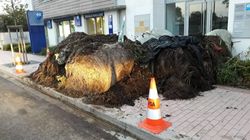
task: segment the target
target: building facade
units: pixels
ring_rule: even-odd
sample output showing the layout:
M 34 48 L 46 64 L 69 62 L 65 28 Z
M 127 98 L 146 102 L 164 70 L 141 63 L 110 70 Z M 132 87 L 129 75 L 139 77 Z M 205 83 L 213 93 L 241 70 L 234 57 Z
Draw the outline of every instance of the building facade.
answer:
M 47 34 L 50 46 L 54 46 L 66 37 L 73 32 L 85 32 L 89 34 L 116 34 L 120 31 L 120 27 L 124 17 L 126 18 L 125 31 L 126 36 L 133 40 L 142 33 L 153 29 L 160 30 L 167 30 L 171 32 L 175 35 L 190 35 L 205 34 L 215 29 L 227 29 L 233 36 L 234 47 L 233 54 L 237 54 L 248 49 L 250 46 L 250 26 L 249 21 L 250 13 L 250 0 L 73 0 L 69 1 L 65 0 L 33 0 L 33 6 L 35 10 L 40 10 L 44 12 L 45 21 L 47 30 Z
M 53 46 L 57 44 L 65 38 L 72 32 L 84 32 L 90 34 L 114 34 L 118 33 L 118 26 L 122 19 L 125 15 L 125 6 L 124 1 L 120 0 L 69 0 L 71 1 L 65 0 L 33 0 L 33 6 L 35 10 L 39 10 L 43 11 L 48 41 L 50 46 Z

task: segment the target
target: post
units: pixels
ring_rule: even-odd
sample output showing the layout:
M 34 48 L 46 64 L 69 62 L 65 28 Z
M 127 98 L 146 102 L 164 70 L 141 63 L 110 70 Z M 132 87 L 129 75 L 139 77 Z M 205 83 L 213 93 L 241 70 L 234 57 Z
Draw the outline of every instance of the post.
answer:
M 125 20 L 126 20 L 124 15 L 123 19 L 120 32 L 118 37 L 118 41 L 119 43 L 123 43 L 124 41 L 124 34 Z
M 9 38 L 10 36 L 10 41 L 11 43 L 10 44 L 11 46 L 12 58 L 13 65 L 15 65 L 15 58 L 14 54 L 15 56 L 14 52 L 12 39 L 11 34 L 9 27 L 6 28 L 8 28 Z
M 23 46 L 23 51 L 24 49 L 23 53 L 24 61 L 27 65 L 28 62 L 28 58 L 27 55 L 26 46 L 24 38 L 24 35 L 22 27 L 20 27 L 20 33 L 21 39 Z
M 16 29 L 16 34 L 18 42 L 18 50 L 20 55 L 21 51 L 21 49 L 20 46 L 21 48 L 20 43 L 20 39 L 18 33 L 18 29 Z

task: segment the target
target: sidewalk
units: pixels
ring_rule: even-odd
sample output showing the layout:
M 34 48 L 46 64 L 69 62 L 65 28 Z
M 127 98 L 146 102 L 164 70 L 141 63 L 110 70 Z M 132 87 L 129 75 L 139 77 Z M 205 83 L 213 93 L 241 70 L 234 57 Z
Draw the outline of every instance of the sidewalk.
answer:
M 28 73 L 24 75 L 15 75 L 15 67 L 8 67 L 7 63 L 11 63 L 10 59 L 11 53 L 0 51 L 0 71 L 14 78 L 17 78 L 28 85 L 34 86 L 51 96 L 67 102 L 74 105 L 79 108 L 91 113 L 128 131 L 142 139 L 206 139 L 221 140 L 219 139 L 232 140 L 237 139 L 241 140 L 246 139 L 246 140 L 250 139 L 250 90 L 246 90 L 228 87 L 219 86 L 213 90 L 205 92 L 200 96 L 190 100 L 161 100 L 161 111 L 163 118 L 173 123 L 173 126 L 159 135 L 155 135 L 138 128 L 137 124 L 146 117 L 146 109 L 147 102 L 145 98 L 141 98 L 135 102 L 135 106 L 131 106 L 125 105 L 120 108 L 107 108 L 100 106 L 83 104 L 82 99 L 76 99 L 65 96 L 53 90 L 53 89 L 37 85 L 24 76 L 36 70 L 39 64 L 40 63 L 35 63 L 24 66 L 24 70 Z M 38 62 L 42 62 L 45 58 L 40 56 L 30 55 L 29 54 L 28 59 Z

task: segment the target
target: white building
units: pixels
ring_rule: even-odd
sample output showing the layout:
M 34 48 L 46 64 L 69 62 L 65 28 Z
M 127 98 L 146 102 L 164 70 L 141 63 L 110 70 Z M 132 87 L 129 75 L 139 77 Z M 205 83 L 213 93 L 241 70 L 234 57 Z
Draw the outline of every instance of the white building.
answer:
M 50 46 L 54 46 L 72 32 L 85 32 L 89 34 L 108 34 L 112 33 L 117 34 L 120 30 L 121 23 L 124 16 L 126 17 L 125 33 L 130 39 L 134 39 L 138 35 L 145 31 L 149 31 L 153 29 L 162 30 L 166 29 L 176 35 L 186 35 L 205 34 L 215 29 L 227 29 L 233 36 L 234 47 L 233 54 L 237 54 L 243 51 L 247 51 L 250 46 L 250 0 L 77 0 L 70 1 L 66 0 L 33 0 L 34 9 L 43 11 L 47 28 L 47 34 Z

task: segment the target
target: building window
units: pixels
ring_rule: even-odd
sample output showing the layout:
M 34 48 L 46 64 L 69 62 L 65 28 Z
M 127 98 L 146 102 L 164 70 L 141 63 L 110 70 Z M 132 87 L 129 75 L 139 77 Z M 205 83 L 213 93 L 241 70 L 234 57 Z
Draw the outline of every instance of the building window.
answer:
M 73 32 L 75 32 L 75 30 L 74 21 L 72 20 L 67 20 L 65 21 L 59 21 L 57 25 L 58 25 L 58 42 L 60 42 L 64 39 L 70 34 Z
M 185 8 L 185 3 L 183 2 L 181 3 L 173 3 L 167 4 L 166 11 L 166 29 L 173 33 L 173 34 L 178 35 L 184 35 L 184 24 Z
M 87 20 L 88 34 L 104 34 L 104 17 L 94 17 L 86 19 Z
M 213 7 L 212 23 L 212 30 L 217 29 L 227 29 L 228 19 L 228 4 L 224 1 L 226 0 L 218 0 L 214 2 Z
M 200 2 L 196 3 L 189 3 L 189 11 L 188 16 L 189 14 L 189 18 L 188 21 L 189 19 L 188 35 L 191 35 L 204 34 L 206 30 L 206 7 L 203 2 Z

